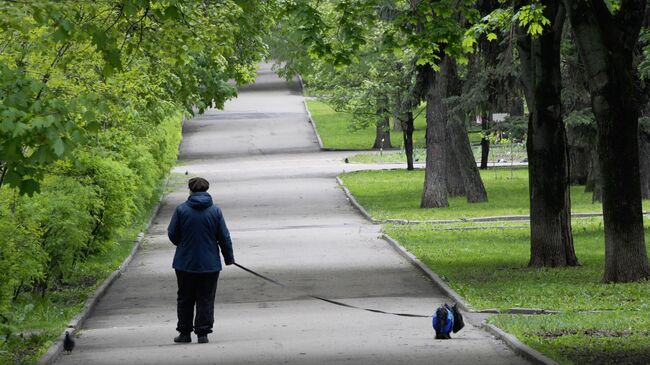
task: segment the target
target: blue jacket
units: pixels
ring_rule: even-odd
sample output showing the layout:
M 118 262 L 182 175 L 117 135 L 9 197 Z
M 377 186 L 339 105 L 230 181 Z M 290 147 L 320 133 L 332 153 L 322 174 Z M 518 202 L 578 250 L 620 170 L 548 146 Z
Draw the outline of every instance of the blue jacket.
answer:
M 222 267 L 219 252 L 219 248 L 227 265 L 234 263 L 232 243 L 220 208 L 214 204 L 210 195 L 206 192 L 195 192 L 190 195 L 186 202 L 177 206 L 168 228 L 168 236 L 171 242 L 177 246 L 173 262 L 173 268 L 179 271 L 198 273 L 221 271 Z

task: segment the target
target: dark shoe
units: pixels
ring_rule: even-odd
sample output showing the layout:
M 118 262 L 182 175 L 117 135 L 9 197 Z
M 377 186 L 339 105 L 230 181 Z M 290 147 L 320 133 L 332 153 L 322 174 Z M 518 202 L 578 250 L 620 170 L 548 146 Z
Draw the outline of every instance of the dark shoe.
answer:
M 191 335 L 189 334 L 180 334 L 180 335 L 174 338 L 174 342 L 177 343 L 191 343 Z
M 209 342 L 208 337 L 207 335 L 199 335 L 198 338 L 198 343 L 207 343 Z

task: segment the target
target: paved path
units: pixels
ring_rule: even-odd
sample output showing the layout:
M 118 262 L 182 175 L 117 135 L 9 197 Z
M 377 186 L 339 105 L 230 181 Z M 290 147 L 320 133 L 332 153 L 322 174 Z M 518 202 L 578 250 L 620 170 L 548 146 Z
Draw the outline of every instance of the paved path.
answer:
M 343 170 L 364 168 L 341 163 L 341 153 L 323 153 L 319 151 L 311 127 L 306 121 L 300 91 L 276 78 L 265 65 L 260 71 L 257 84 L 241 90 L 239 98 L 228 103 L 224 111 L 212 110 L 186 123 L 178 171 L 206 177 L 212 184 L 210 191 L 223 210 L 233 238 L 236 261 L 305 291 L 359 305 L 387 310 L 428 314 L 446 300 L 434 286 L 378 236 L 380 227 L 366 222 L 349 204 L 334 179 Z M 217 294 L 215 333 L 211 335 L 209 344 L 174 344 L 176 315 L 175 308 L 176 281 L 171 266 L 174 248 L 167 240 L 165 229 L 175 206 L 186 199 L 187 190 L 183 187 L 166 196 L 159 214 L 146 237 L 144 245 L 124 275 L 115 282 L 86 323 L 73 353 L 59 357 L 60 364 L 430 364 L 517 364 L 525 362 L 480 329 L 469 326 L 450 341 L 435 341 L 429 319 L 394 317 L 349 309 L 306 298 L 266 283 L 235 267 L 227 267 L 222 273 Z

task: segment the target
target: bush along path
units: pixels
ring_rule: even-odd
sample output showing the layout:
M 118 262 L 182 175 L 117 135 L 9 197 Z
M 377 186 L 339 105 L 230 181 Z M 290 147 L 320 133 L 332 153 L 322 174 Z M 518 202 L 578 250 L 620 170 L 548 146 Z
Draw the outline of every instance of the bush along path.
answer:
M 486 319 L 486 325 L 498 332 L 500 328 L 516 336 L 519 340 L 561 363 L 608 363 L 645 364 L 650 360 L 650 333 L 647 329 L 650 304 L 650 282 L 641 282 L 611 285 L 602 283 L 604 260 L 602 217 L 586 217 L 572 222 L 576 250 L 581 260 L 581 266 L 568 268 L 528 268 L 530 227 L 527 221 L 479 222 L 451 220 L 416 224 L 385 224 L 383 230 L 386 235 L 430 272 L 441 285 L 465 300 L 466 306 L 474 312 L 497 313 Z M 343 176 L 343 181 L 354 181 L 349 186 L 353 198 L 358 194 L 373 203 L 372 186 L 377 182 L 372 179 L 374 172 L 361 172 L 361 176 L 370 177 L 366 183 L 355 173 Z M 407 215 L 409 211 L 391 202 L 381 202 L 377 199 L 371 212 L 385 216 Z M 479 212 L 487 215 L 500 208 L 496 204 Z M 367 208 L 362 204 L 356 203 L 363 211 Z M 646 228 L 646 237 L 650 237 L 650 230 Z M 581 204 L 579 196 L 574 203 Z M 516 195 L 509 199 L 516 201 Z M 380 177 L 384 172 L 376 172 Z M 452 212 L 439 212 L 443 215 Z
M 180 137 L 181 113 L 173 113 L 160 126 L 139 137 L 144 144 L 123 146 L 121 153 L 109 153 L 104 146 L 89 146 L 74 153 L 84 164 L 57 163 L 45 177 L 41 185 L 41 192 L 30 197 L 20 195 L 17 190 L 4 185 L 0 190 L 0 232 L 4 238 L 0 244 L 3 248 L 0 263 L 6 276 L 0 283 L 0 288 L 3 292 L 3 331 L 0 337 L 0 363 L 30 363 L 39 358 L 67 324 L 83 307 L 84 301 L 106 277 L 116 269 L 132 250 L 134 240 L 146 223 L 162 192 L 163 180 L 175 160 Z

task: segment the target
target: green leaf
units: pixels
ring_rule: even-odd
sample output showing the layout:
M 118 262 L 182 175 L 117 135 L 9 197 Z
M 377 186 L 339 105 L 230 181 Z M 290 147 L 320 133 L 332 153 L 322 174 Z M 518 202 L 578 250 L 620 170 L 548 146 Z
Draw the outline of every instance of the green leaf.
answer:
M 164 17 L 167 19 L 180 19 L 181 17 L 181 15 L 177 7 L 173 5 L 167 7 L 164 12 Z
M 117 69 L 117 70 L 121 69 L 121 54 L 119 50 L 115 49 L 109 49 L 104 52 L 104 58 L 107 63 L 110 64 L 113 69 Z
M 467 36 L 463 39 L 462 44 L 463 48 L 468 50 L 472 50 L 474 46 L 477 42 L 475 38 L 472 36 Z
M 32 119 L 31 122 L 32 127 L 36 129 L 45 129 L 50 127 L 54 123 L 54 119 L 56 119 L 52 116 L 48 116 L 44 117 L 37 116 Z
M 27 195 L 31 197 L 36 193 L 40 192 L 40 184 L 35 180 L 30 178 L 22 181 L 19 187 L 21 196 L 22 195 Z
M 59 138 L 53 143 L 52 148 L 52 149 L 56 155 L 60 157 L 64 154 L 65 150 L 65 145 L 62 139 L 60 138 Z
M 61 27 L 58 27 L 54 32 L 52 35 L 54 39 L 60 42 L 64 42 L 65 41 L 69 38 L 69 34 Z
M 494 33 L 488 33 L 486 38 L 487 38 L 488 41 L 492 41 L 497 39 L 497 35 Z
M 15 126 L 15 122 L 12 121 L 8 119 L 4 119 L 1 123 L 0 121 L 0 131 L 7 133 L 13 131 L 13 130 Z
M 48 13 L 39 8 L 35 8 L 34 10 L 33 17 L 35 21 L 41 24 L 46 24 L 48 21 Z
M 19 123 L 16 123 L 13 130 L 13 136 L 14 138 L 22 136 L 26 134 L 29 130 L 25 123 Z
M 108 41 L 109 39 L 105 32 L 101 30 L 97 30 L 92 34 L 93 42 L 94 42 L 98 49 L 103 50 L 107 49 Z

